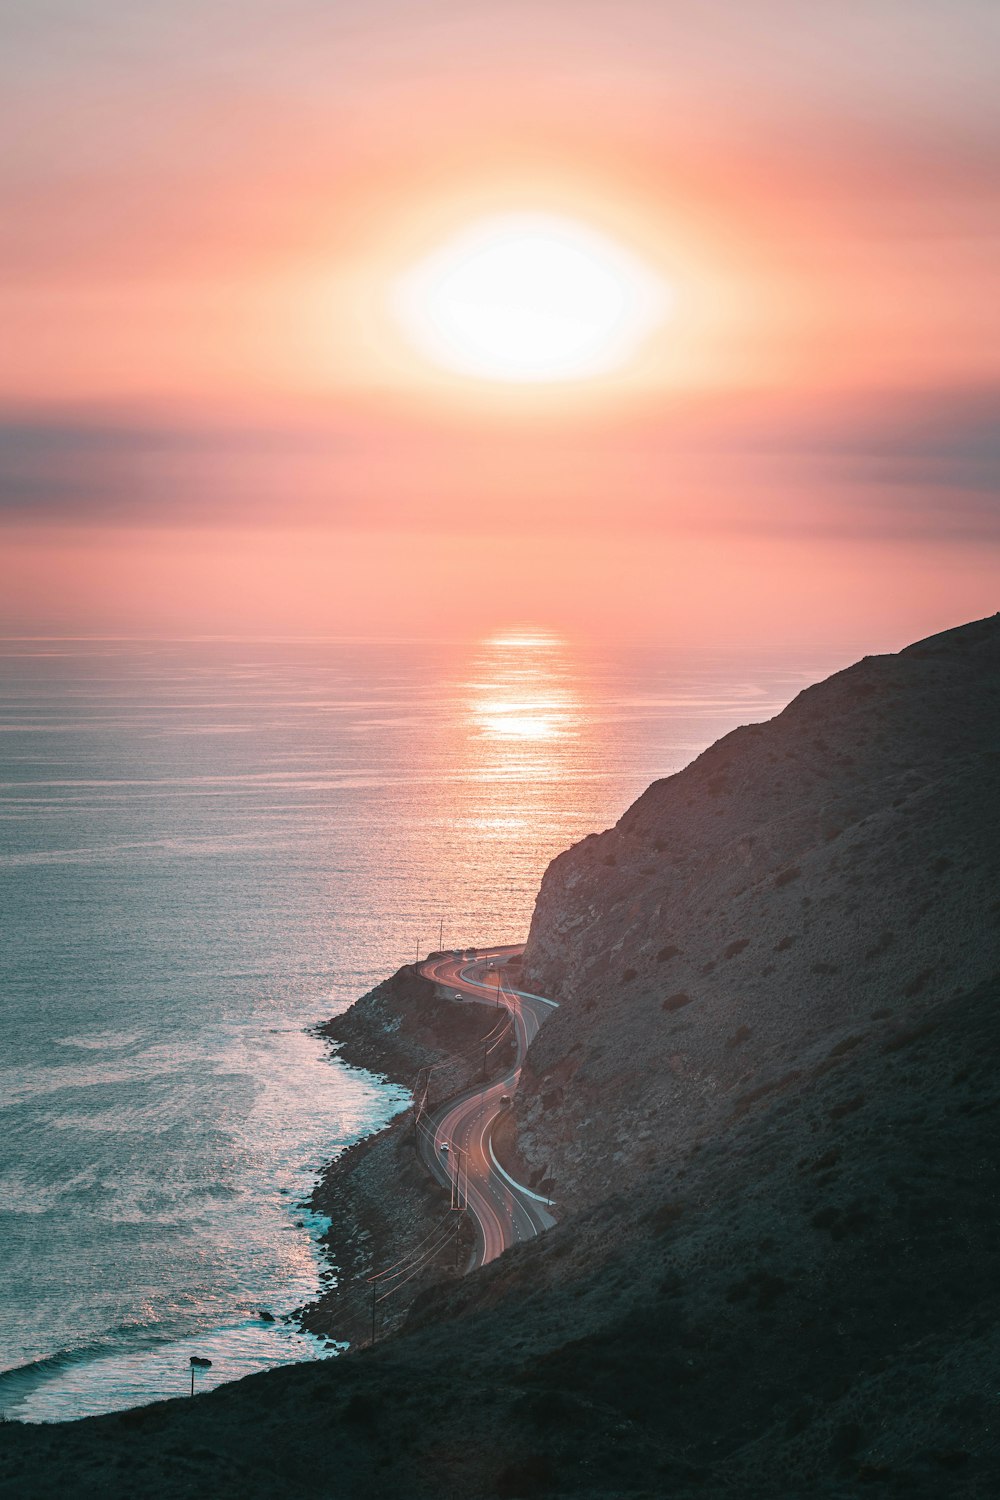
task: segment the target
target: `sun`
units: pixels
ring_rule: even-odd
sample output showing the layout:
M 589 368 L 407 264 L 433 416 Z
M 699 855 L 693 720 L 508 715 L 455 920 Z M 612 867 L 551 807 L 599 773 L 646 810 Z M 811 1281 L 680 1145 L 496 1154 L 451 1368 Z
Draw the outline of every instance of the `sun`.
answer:
M 570 219 L 540 214 L 509 214 L 476 222 L 425 258 L 396 282 L 392 297 L 395 314 L 405 334 L 423 356 L 444 369 L 493 381 L 537 383 L 587 379 L 624 365 L 665 315 L 671 301 L 668 287 L 632 253 L 594 229 Z

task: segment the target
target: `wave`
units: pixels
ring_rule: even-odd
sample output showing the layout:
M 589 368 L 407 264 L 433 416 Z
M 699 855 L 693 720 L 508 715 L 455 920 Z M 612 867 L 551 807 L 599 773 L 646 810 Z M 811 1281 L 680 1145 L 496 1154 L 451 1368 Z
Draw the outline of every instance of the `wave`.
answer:
M 260 1371 L 291 1363 L 336 1356 L 344 1345 L 308 1334 L 284 1317 L 264 1319 L 259 1312 L 236 1323 L 175 1337 L 130 1338 L 119 1343 L 98 1342 L 46 1356 L 0 1374 L 0 1411 L 8 1418 L 32 1423 L 71 1420 L 188 1394 L 191 1356 L 208 1357 L 210 1364 L 200 1372 L 198 1386 L 203 1390 Z
M 123 1353 L 124 1342 L 113 1337 L 61 1350 L 0 1372 L 0 1410 L 8 1405 L 11 1399 L 19 1401 L 57 1374 L 74 1366 Z M 152 1349 L 172 1342 L 168 1334 L 140 1336 L 136 1338 L 137 1324 L 121 1324 L 112 1331 L 128 1335 L 130 1345 Z

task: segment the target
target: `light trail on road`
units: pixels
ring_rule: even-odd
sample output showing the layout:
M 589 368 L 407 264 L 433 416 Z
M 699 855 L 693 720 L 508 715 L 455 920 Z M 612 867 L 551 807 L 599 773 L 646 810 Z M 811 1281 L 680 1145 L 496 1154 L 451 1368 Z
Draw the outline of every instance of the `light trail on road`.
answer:
M 490 1262 L 510 1247 L 542 1232 L 556 1222 L 549 1203 L 498 1170 L 491 1139 L 494 1124 L 516 1090 L 527 1049 L 555 1002 L 517 990 L 505 983 L 502 971 L 489 969 L 490 962 L 511 957 L 523 951 L 518 945 L 428 959 L 417 971 L 446 990 L 480 1004 L 503 1005 L 514 1028 L 517 1052 L 512 1070 L 499 1079 L 468 1090 L 419 1121 L 418 1149 L 429 1170 L 446 1187 L 464 1175 L 464 1199 L 477 1228 L 477 1243 L 468 1269 Z M 484 1064 L 503 1036 L 491 1045 L 484 1037 Z M 487 983 L 485 975 L 496 973 L 495 983 Z

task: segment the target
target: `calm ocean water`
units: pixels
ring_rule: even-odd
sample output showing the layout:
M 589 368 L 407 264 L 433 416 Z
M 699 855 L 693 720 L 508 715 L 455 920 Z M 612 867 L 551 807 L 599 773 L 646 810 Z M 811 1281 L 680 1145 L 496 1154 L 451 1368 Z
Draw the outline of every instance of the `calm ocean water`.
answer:
M 512 630 L 482 643 L 377 645 L 358 642 L 0 642 L 0 1285 L 0 1408 L 21 1419 L 53 1421 L 185 1392 L 190 1352 L 214 1360 L 201 1385 L 323 1352 L 279 1318 L 316 1292 L 324 1268 L 301 1204 L 321 1162 L 389 1118 L 406 1100 L 401 1091 L 341 1066 L 305 1028 L 342 1008 L 419 949 L 466 943 L 522 939 L 545 863 L 570 842 L 613 821 L 653 777 L 671 772 L 736 724 L 769 717 L 807 683 L 848 662 L 847 655 L 578 650 L 542 632 Z

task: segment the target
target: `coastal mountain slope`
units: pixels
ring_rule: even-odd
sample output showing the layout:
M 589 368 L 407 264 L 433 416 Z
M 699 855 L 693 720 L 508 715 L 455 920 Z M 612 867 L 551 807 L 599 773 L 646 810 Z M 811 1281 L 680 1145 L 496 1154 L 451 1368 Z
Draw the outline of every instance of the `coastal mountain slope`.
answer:
M 877 1492 L 920 1500 L 993 1497 L 1000 1487 L 1000 1449 L 993 1431 L 992 1393 L 1000 1347 L 1000 1259 L 995 1238 L 1000 1196 L 1000 1090 L 995 1065 L 1000 1025 L 1000 984 L 940 1003 L 906 1034 L 887 1024 L 848 1052 L 829 1057 L 789 1094 L 765 1099 L 731 1136 L 707 1140 L 642 1181 L 462 1281 L 422 1295 L 404 1331 L 373 1351 L 257 1376 L 198 1398 L 58 1427 L 0 1426 L 0 1495 L 6 1500 L 103 1500 L 110 1495 L 259 1500 L 299 1493 L 335 1500 L 555 1500 L 564 1495 L 600 1500 L 693 1500 L 731 1494 L 742 1500 L 861 1500 Z
M 524 985 L 564 1002 L 533 1047 L 517 1104 L 521 1156 L 567 1207 L 588 1204 L 709 1132 L 723 1129 L 766 1096 L 787 1089 L 837 1043 L 849 1048 L 875 1024 L 909 1024 L 913 1015 L 994 976 L 1000 960 L 1000 615 L 944 633 L 894 655 L 869 658 L 802 693 L 772 721 L 735 730 L 676 775 L 654 783 L 608 832 L 587 838 L 553 861 L 543 880 L 524 958 Z
M 0 1427 L 0 1497 L 235 1496 L 249 1500 L 295 1493 L 369 1500 L 402 1493 L 416 1500 L 686 1500 L 731 1494 L 745 1500 L 860 1500 L 872 1494 L 981 1500 L 1000 1492 L 1000 1453 L 991 1406 L 1000 1341 L 1000 1084 L 995 1060 L 1000 1052 L 1000 619 L 990 619 L 858 666 L 803 694 L 770 724 L 735 732 L 679 775 L 654 785 L 614 828 L 559 857 L 544 880 L 525 958 L 525 987 L 555 990 L 563 1003 L 532 1044 L 520 1112 L 522 1155 L 555 1190 L 561 1224 L 469 1276 L 422 1288 L 403 1327 L 375 1349 L 251 1378 L 205 1396 L 55 1428 Z M 380 1025 L 388 1014 L 379 995 L 369 1008 Z

